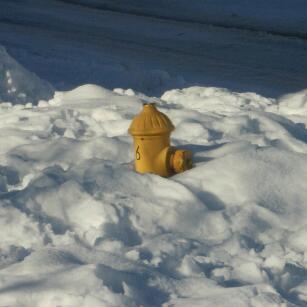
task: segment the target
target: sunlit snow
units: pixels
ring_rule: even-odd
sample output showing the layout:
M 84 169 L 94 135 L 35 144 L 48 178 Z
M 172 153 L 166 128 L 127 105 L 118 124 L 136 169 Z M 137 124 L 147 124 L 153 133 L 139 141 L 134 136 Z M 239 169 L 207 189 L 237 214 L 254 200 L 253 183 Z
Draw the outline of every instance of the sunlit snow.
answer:
M 250 93 L 233 93 L 225 89 L 197 87 L 168 91 L 159 99 L 120 89 L 111 91 L 95 85 L 83 85 L 69 92 L 56 92 L 53 99 L 39 102 L 39 106 L 0 104 L 1 130 L 0 182 L 1 194 L 1 241 L 0 302 L 10 306 L 158 306 L 162 304 L 181 306 L 233 306 L 281 306 L 288 297 L 304 299 L 306 291 L 305 283 L 307 198 L 306 190 L 307 168 L 306 95 L 302 93 L 287 96 L 278 101 Z M 160 110 L 167 114 L 177 127 L 172 143 L 194 151 L 194 169 L 167 179 L 150 174 L 142 175 L 133 172 L 132 141 L 127 131 L 130 121 L 141 109 L 142 103 L 156 101 Z

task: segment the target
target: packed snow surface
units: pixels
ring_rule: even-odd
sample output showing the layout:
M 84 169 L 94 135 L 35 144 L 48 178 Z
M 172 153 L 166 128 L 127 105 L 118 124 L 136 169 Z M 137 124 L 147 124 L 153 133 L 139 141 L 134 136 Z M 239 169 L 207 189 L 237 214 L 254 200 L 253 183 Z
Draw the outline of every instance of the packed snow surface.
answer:
M 87 84 L 67 92 L 56 92 L 51 100 L 40 100 L 37 106 L 6 103 L 0 104 L 0 221 L 1 225 L 0 258 L 0 306 L 52 307 L 57 306 L 241 306 L 305 306 L 307 302 L 307 158 L 307 92 L 303 91 L 274 100 L 251 93 L 235 93 L 226 89 L 209 87 L 193 87 L 167 91 L 159 98 L 151 98 L 133 91 L 118 88 L 113 91 L 94 85 Z M 160 110 L 169 116 L 177 128 L 171 137 L 173 145 L 192 150 L 194 154 L 194 168 L 170 178 L 164 178 L 151 174 L 139 174 L 133 171 L 132 139 L 127 132 L 131 120 L 142 108 L 143 102 L 156 102 Z

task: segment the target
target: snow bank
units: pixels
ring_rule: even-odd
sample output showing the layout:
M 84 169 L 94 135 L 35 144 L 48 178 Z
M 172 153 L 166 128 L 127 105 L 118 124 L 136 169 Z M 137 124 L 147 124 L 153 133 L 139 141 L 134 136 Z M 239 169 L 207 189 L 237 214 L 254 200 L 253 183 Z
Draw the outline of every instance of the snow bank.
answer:
M 36 103 L 42 99 L 46 100 L 51 98 L 54 92 L 52 86 L 47 82 L 38 78 L 35 74 L 28 71 L 18 63 L 8 54 L 4 48 L 0 44 L 0 102 L 11 102 L 15 104 Z
M 279 100 L 278 106 L 281 113 L 286 114 L 291 116 L 291 118 L 298 122 L 302 123 L 307 124 L 306 120 L 307 108 L 307 90 L 301 90 L 303 91 L 282 96 Z
M 0 304 L 15 306 L 235 306 L 290 306 L 306 304 L 307 202 L 306 186 L 307 176 L 307 140 L 305 103 L 290 104 L 291 99 L 301 101 L 302 93 L 294 94 L 278 101 L 260 96 L 254 93 L 234 93 L 225 89 L 197 87 L 168 91 L 160 99 L 147 97 L 132 90 L 116 89 L 112 91 L 93 85 L 84 85 L 68 92 L 56 92 L 52 100 L 40 102 L 38 106 L 15 106 L 0 103 L 0 140 L 1 144 L 0 167 L 0 219 L 2 227 L 0 248 Z M 167 179 L 150 174 L 140 175 L 133 171 L 132 141 L 127 132 L 131 119 L 140 111 L 143 102 L 157 102 L 160 110 L 166 113 L 176 125 L 172 143 L 194 151 L 194 169 Z

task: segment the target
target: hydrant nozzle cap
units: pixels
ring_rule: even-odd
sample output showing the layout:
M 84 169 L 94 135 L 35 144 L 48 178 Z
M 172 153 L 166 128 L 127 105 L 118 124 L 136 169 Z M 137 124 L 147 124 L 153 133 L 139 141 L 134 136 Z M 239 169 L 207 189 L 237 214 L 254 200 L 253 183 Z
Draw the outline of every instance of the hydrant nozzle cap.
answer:
M 169 118 L 164 114 L 158 111 L 154 103 L 149 104 L 144 104 L 143 109 L 140 114 L 135 117 L 132 122 L 128 131 L 131 135 L 140 136 L 153 135 L 157 135 L 169 133 L 174 130 L 174 126 Z

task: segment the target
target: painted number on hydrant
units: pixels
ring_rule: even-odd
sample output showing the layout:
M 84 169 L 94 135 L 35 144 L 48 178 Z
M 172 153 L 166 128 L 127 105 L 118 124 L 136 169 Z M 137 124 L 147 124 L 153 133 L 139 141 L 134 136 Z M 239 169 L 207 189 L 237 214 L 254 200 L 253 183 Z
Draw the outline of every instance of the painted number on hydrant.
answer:
M 136 160 L 140 160 L 141 158 L 139 151 L 139 145 L 137 146 L 136 155 Z

